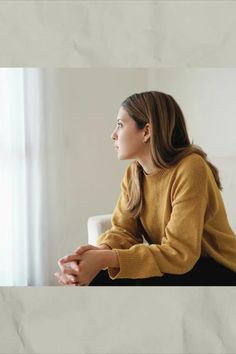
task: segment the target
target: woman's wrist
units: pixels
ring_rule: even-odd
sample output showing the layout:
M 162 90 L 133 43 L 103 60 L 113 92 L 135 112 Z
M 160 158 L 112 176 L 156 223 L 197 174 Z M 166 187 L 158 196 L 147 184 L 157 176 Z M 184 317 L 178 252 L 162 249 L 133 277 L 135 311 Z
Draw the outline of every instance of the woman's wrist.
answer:
M 110 250 L 111 250 L 111 246 L 110 248 L 107 244 L 102 243 L 104 244 L 100 244 L 98 247 L 105 250 L 105 249 Z
M 119 260 L 118 256 L 115 250 L 101 250 L 101 266 L 102 270 L 104 268 L 110 267 L 114 268 L 118 268 L 120 267 Z

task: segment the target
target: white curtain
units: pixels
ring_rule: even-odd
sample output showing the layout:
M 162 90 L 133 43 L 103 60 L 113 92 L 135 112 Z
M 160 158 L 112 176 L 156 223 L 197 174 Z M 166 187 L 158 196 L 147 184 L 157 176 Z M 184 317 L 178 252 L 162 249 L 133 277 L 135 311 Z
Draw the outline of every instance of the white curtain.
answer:
M 0 75 L 0 205 L 0 286 L 21 286 L 48 285 L 48 255 L 47 238 L 48 234 L 47 211 L 47 187 L 46 168 L 47 164 L 46 155 L 46 123 L 44 119 L 43 90 L 43 73 L 40 69 L 32 68 L 0 68 Z

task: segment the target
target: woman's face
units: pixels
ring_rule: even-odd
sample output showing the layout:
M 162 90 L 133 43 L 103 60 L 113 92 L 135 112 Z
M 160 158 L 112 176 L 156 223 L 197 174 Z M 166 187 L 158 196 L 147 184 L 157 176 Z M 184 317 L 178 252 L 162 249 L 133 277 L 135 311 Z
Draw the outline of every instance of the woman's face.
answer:
M 117 151 L 118 155 L 118 159 L 136 159 L 143 155 L 145 147 L 144 140 L 144 129 L 141 130 L 137 128 L 135 121 L 131 118 L 125 109 L 121 106 L 118 112 L 117 119 L 117 124 L 116 128 L 110 137 L 114 140 L 114 145 Z

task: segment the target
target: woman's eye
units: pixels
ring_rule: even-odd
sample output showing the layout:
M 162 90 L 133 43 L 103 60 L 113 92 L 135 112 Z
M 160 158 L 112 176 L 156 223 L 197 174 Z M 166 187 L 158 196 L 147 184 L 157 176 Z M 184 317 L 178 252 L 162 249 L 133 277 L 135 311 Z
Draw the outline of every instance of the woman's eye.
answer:
M 117 123 L 118 128 L 119 127 L 122 127 L 122 124 L 121 123 Z

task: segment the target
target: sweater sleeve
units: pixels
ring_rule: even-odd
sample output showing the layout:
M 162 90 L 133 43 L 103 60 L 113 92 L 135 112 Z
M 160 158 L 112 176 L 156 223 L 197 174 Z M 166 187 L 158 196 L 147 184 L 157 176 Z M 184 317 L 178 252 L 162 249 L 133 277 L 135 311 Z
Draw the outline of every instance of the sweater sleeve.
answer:
M 112 215 L 111 224 L 112 224 L 111 228 L 106 231 L 99 236 L 96 242 L 97 245 L 106 244 L 112 248 L 121 249 L 127 249 L 134 245 L 139 243 L 143 243 L 143 239 L 138 230 L 137 220 L 133 218 L 129 212 L 126 207 L 128 199 L 128 190 L 127 192 L 128 181 L 131 176 L 131 165 L 129 165 L 125 172 L 124 176 L 121 183 L 121 191 Z
M 115 250 L 119 258 L 120 268 L 108 268 L 108 272 L 111 279 L 122 278 L 129 278 L 133 279 L 163 276 L 164 273 L 178 274 L 182 274 L 190 271 L 200 256 L 201 252 L 201 241 L 206 215 L 208 201 L 207 192 L 207 170 L 202 160 L 196 160 L 192 166 L 185 166 L 185 169 L 178 172 L 172 186 L 171 198 L 172 210 L 170 219 L 165 228 L 164 234 L 162 238 L 161 244 L 139 245 L 135 245 L 127 250 Z

